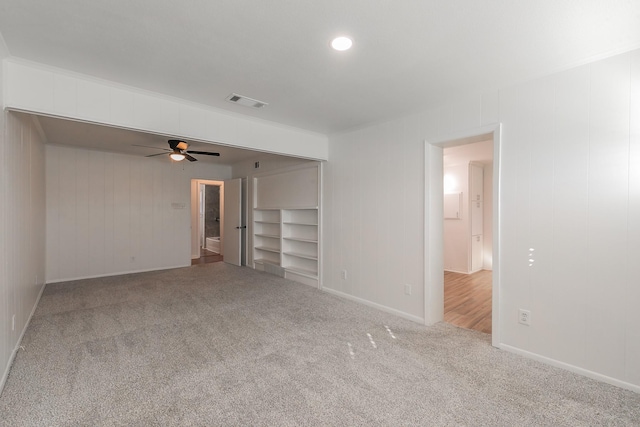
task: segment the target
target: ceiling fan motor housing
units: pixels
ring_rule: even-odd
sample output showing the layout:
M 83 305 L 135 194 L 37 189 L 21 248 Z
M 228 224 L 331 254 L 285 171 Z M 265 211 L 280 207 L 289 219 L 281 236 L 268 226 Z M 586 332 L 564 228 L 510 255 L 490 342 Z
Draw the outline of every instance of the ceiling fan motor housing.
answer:
M 171 149 L 174 150 L 178 149 L 179 150 L 185 150 L 189 147 L 188 146 L 185 142 L 180 140 L 173 139 L 168 141 Z

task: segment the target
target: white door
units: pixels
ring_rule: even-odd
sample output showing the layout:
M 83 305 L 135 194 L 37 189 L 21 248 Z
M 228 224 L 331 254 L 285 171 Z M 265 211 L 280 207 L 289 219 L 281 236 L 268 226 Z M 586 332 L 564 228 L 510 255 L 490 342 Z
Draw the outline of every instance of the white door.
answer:
M 241 241 L 243 225 L 241 221 L 241 179 L 224 180 L 224 240 L 223 245 L 224 251 L 223 258 L 225 262 L 239 266 L 241 265 Z

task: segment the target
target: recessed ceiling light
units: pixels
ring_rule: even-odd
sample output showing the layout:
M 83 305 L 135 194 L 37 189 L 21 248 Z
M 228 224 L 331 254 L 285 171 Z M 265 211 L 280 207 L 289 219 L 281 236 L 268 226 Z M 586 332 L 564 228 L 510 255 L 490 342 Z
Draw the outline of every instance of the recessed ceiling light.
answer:
M 332 40 L 331 45 L 332 48 L 339 51 L 343 51 L 347 50 L 351 48 L 353 43 L 351 39 L 347 37 L 342 36 L 336 38 Z

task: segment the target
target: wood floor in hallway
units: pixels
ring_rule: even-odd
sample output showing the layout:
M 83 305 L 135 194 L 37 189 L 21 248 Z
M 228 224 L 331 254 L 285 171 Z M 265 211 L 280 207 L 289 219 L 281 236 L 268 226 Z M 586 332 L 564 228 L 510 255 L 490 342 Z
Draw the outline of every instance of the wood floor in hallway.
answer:
M 456 326 L 479 331 L 490 334 L 492 329 L 492 271 L 482 270 L 472 274 L 464 274 L 444 271 L 444 320 Z
M 200 248 L 200 258 L 192 259 L 191 265 L 203 264 L 223 261 L 223 256 L 215 252 L 213 252 L 203 248 Z

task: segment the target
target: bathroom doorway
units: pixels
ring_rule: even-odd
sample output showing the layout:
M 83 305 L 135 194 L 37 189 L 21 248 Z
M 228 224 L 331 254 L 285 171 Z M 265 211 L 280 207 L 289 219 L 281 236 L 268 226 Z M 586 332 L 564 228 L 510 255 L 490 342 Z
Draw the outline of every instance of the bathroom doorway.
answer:
M 199 223 L 199 234 L 200 248 L 214 254 L 221 254 L 220 242 L 221 230 L 221 206 L 220 191 L 221 187 L 218 185 L 200 184 L 199 193 L 200 200 Z
M 192 180 L 192 246 L 191 251 L 192 265 L 223 261 L 224 247 L 223 231 L 224 193 L 224 182 L 207 180 Z

